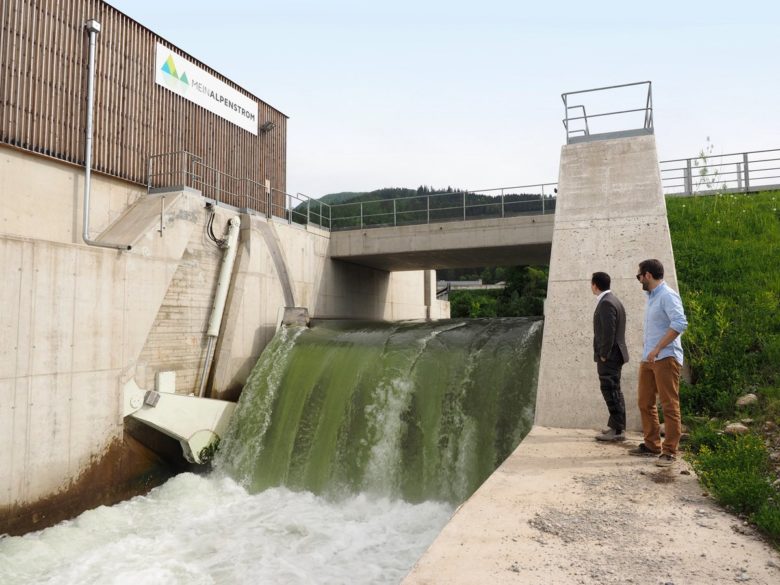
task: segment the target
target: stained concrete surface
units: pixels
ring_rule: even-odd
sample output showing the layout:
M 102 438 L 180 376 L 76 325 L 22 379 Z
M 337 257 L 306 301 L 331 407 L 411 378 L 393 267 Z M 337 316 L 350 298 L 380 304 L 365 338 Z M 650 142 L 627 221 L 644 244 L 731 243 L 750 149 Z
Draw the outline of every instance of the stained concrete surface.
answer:
M 628 456 L 627 450 L 639 442 L 639 435 L 630 435 L 630 441 L 616 444 L 596 443 L 593 430 L 552 429 L 537 426 L 496 472 L 466 501 L 405 579 L 402 585 L 555 583 L 560 584 L 646 584 L 705 585 L 745 582 L 755 585 L 780 584 L 780 554 L 740 520 L 722 510 L 704 492 L 687 464 L 681 460 L 672 468 L 657 468 L 653 459 Z

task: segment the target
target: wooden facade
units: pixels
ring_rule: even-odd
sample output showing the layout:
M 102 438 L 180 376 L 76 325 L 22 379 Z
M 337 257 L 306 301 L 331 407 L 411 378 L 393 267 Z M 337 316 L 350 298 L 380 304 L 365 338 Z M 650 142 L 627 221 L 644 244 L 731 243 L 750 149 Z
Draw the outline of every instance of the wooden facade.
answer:
M 0 7 L 0 142 L 79 165 L 84 165 L 88 52 L 89 39 L 83 23 L 91 18 L 100 22 L 103 30 L 97 35 L 93 156 L 93 170 L 140 184 L 146 184 L 150 156 L 184 150 L 200 158 L 204 164 L 226 175 L 241 179 L 254 190 L 268 180 L 275 191 L 286 192 L 286 116 L 201 62 L 182 51 L 111 6 L 99 0 L 2 0 Z M 274 129 L 254 135 L 155 83 L 155 50 L 158 42 L 258 103 L 258 123 L 273 122 Z M 225 197 L 225 202 L 244 207 L 243 202 Z

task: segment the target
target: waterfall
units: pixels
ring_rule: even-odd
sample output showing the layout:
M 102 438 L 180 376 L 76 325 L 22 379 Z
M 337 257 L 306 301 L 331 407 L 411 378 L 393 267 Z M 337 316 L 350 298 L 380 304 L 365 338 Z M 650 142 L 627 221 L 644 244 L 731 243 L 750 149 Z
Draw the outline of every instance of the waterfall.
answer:
M 324 321 L 311 328 L 282 328 L 263 353 L 249 377 L 229 429 L 216 457 L 216 465 L 254 493 L 278 485 L 330 496 L 364 492 L 415 502 L 437 500 L 459 503 L 468 497 L 517 446 L 532 425 L 543 321 L 535 318 L 445 320 L 436 322 L 366 323 L 351 321 Z

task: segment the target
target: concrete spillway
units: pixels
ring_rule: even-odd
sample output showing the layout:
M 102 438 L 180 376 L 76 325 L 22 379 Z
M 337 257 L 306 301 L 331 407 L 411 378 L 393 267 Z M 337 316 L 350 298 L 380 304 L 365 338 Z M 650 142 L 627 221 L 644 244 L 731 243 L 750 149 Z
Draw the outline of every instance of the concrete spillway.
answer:
M 362 491 L 415 501 L 434 499 L 458 503 L 470 495 L 515 448 L 531 427 L 542 325 L 538 318 L 488 320 L 446 320 L 433 323 L 380 323 L 326 322 L 311 329 L 295 328 L 283 329 L 265 351 L 248 380 L 216 464 L 256 492 L 278 484 L 319 493 Z

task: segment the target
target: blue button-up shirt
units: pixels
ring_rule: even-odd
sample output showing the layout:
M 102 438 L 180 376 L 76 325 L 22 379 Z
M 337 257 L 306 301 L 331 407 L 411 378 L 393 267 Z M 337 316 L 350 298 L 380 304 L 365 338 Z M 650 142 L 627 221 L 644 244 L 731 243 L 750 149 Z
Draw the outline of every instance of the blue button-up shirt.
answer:
M 687 327 L 688 323 L 684 311 L 681 299 L 677 292 L 669 288 L 664 281 L 651 291 L 646 293 L 648 297 L 644 322 L 644 336 L 643 361 L 647 360 L 648 355 L 670 328 L 682 334 Z M 672 342 L 662 349 L 656 359 L 660 360 L 669 357 L 674 357 L 678 363 L 683 364 L 683 352 L 680 335 L 672 341 Z

